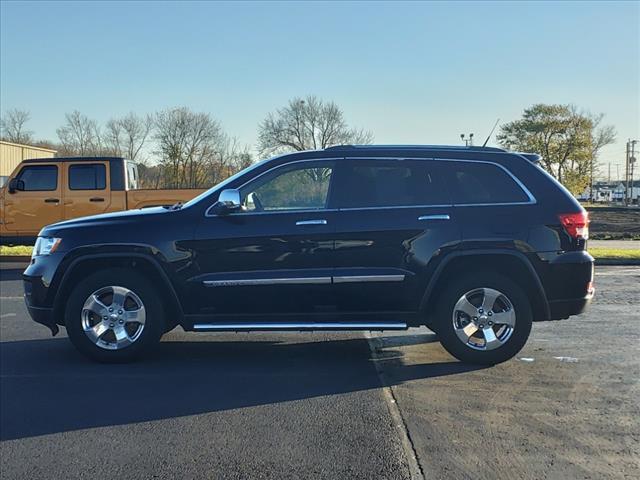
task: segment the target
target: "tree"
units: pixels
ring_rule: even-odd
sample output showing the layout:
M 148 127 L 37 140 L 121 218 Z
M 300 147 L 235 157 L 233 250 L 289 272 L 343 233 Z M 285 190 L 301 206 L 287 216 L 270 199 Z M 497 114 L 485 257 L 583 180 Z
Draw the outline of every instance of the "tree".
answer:
M 521 119 L 502 125 L 497 138 L 501 145 L 512 150 L 538 153 L 542 155 L 541 165 L 573 193 L 583 192 L 592 179 L 597 167 L 598 152 L 605 146 L 614 143 L 616 134 L 613 126 L 601 126 L 603 115 L 597 115 L 581 112 L 573 105 L 557 105 L 536 104 L 524 111 Z
M 76 110 L 71 113 L 65 114 L 66 123 L 61 127 L 56 130 L 61 143 L 61 149 L 60 154 L 65 155 L 94 156 L 98 156 L 104 153 L 100 129 L 96 121 L 91 119 Z
M 282 152 L 322 149 L 333 145 L 350 144 L 370 144 L 373 139 L 372 133 L 362 130 L 349 128 L 339 107 L 333 102 L 326 102 L 314 96 L 308 96 L 304 99 L 296 98 L 289 101 L 288 105 L 268 115 L 259 125 L 259 153 L 269 155 Z
M 209 165 L 209 176 L 208 180 L 211 186 L 216 184 L 252 164 L 254 159 L 249 151 L 248 146 L 241 146 L 237 138 L 229 136 L 223 133 L 218 144 L 218 148 L 210 160 Z
M 207 113 L 195 113 L 184 107 L 163 110 L 155 115 L 155 133 L 154 137 L 157 142 L 159 159 L 159 164 L 161 168 L 165 187 L 180 188 L 193 188 L 208 185 L 211 164 L 216 160 L 216 154 L 219 155 L 224 137 L 220 124 Z
M 0 120 L 0 134 L 3 140 L 15 143 L 26 144 L 30 144 L 33 139 L 33 132 L 26 129 L 25 125 L 30 119 L 30 114 L 28 111 L 16 109 L 12 109 L 5 112 L 5 113 Z
M 153 117 L 149 115 L 141 117 L 132 112 L 124 117 L 116 119 L 110 119 L 107 123 L 105 129 L 104 139 L 107 150 L 114 155 L 118 156 L 122 156 L 128 159 L 139 163 L 143 162 L 141 155 L 142 150 L 148 138 L 153 127 Z

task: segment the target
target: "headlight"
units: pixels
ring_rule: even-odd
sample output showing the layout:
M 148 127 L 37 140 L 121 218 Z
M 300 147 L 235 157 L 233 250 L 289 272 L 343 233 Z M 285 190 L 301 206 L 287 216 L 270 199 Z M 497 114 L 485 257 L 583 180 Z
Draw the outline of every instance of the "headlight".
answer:
M 48 255 L 56 251 L 60 244 L 62 238 L 46 237 L 38 237 L 33 250 L 32 257 L 39 256 Z

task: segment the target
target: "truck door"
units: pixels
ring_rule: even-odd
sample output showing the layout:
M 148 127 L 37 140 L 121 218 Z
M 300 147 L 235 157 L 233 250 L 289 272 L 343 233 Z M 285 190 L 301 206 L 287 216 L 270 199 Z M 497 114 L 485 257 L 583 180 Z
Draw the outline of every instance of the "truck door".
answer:
M 66 162 L 66 185 L 64 197 L 64 212 L 65 218 L 70 219 L 78 217 L 98 214 L 112 211 L 111 204 L 111 195 L 108 177 L 108 161 L 79 161 L 77 162 Z
M 7 230 L 21 236 L 35 236 L 43 226 L 63 220 L 61 171 L 56 164 L 43 162 L 26 163 L 14 178 L 20 180 L 20 188 L 12 193 L 7 189 L 5 200 L 5 226 Z

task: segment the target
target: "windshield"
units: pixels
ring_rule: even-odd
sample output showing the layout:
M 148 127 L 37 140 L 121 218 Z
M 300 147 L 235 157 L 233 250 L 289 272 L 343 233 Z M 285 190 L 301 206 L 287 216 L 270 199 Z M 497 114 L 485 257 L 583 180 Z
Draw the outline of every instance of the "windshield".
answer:
M 244 169 L 231 176 L 190 200 L 183 205 L 183 208 L 188 208 L 198 203 L 212 194 L 216 191 L 223 189 L 224 187 L 243 175 L 257 168 L 265 163 L 270 160 L 278 157 L 273 157 L 270 159 L 266 159 L 251 165 Z

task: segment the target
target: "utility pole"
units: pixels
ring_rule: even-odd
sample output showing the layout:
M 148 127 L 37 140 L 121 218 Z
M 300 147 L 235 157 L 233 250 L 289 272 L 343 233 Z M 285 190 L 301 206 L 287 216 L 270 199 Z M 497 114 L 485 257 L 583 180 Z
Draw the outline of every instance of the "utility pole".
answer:
M 628 206 L 629 204 L 629 172 L 630 144 L 630 139 L 626 144 L 626 155 L 625 168 L 626 166 L 625 173 L 625 205 Z
M 469 138 L 465 138 L 465 133 L 461 134 L 460 135 L 461 140 L 465 142 L 465 146 L 470 147 L 468 146 L 473 146 L 473 141 L 474 133 L 470 133 L 468 137 Z
M 634 167 L 636 162 L 635 151 L 635 145 L 637 142 L 637 140 L 631 140 L 631 149 L 629 161 L 630 165 L 630 201 L 633 205 L 633 189 L 634 191 L 633 181 Z
M 590 202 L 594 203 L 593 202 L 594 200 L 593 191 L 593 184 L 594 180 L 593 175 L 593 162 L 594 164 L 593 154 L 591 155 L 590 164 L 590 190 L 589 194 L 590 198 Z

